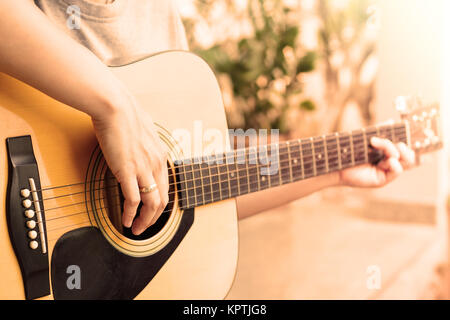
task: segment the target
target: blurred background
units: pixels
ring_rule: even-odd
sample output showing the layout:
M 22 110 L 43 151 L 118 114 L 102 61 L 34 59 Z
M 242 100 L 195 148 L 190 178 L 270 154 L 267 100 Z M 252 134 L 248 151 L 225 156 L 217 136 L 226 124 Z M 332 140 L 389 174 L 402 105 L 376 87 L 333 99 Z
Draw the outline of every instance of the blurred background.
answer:
M 283 138 L 298 138 L 358 128 L 400 117 L 393 105 L 397 96 L 419 96 L 426 104 L 437 103 L 441 106 L 445 149 L 425 157 L 421 166 L 407 172 L 389 186 L 374 190 L 343 188 L 328 189 L 280 208 L 243 220 L 239 224 L 240 246 L 238 267 L 234 284 L 227 296 L 231 299 L 449 299 L 448 259 L 449 167 L 448 137 L 450 97 L 448 93 L 450 64 L 450 2 L 443 0 L 177 0 L 189 39 L 190 49 L 200 55 L 213 67 L 220 82 L 230 128 L 279 128 Z

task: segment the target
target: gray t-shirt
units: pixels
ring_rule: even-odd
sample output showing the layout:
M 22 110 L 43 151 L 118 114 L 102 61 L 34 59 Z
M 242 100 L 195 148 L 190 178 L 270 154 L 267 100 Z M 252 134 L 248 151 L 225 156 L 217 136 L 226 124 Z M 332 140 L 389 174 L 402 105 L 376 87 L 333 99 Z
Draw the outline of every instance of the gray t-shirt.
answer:
M 92 51 L 108 66 L 117 66 L 127 64 L 141 59 L 154 53 L 169 50 L 188 50 L 185 32 L 182 22 L 175 5 L 171 0 L 116 0 L 109 4 L 99 4 L 84 0 L 33 0 L 36 4 L 50 19 L 70 36 Z

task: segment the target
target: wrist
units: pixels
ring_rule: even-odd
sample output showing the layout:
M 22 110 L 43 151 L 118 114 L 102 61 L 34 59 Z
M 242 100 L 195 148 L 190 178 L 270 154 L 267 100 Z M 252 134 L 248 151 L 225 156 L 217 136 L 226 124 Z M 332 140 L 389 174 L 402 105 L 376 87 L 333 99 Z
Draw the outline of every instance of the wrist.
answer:
M 121 84 L 116 83 L 112 85 L 106 90 L 97 95 L 97 102 L 94 108 L 88 112 L 92 119 L 97 120 L 105 120 L 116 116 L 132 104 L 131 101 L 130 94 L 126 90 Z

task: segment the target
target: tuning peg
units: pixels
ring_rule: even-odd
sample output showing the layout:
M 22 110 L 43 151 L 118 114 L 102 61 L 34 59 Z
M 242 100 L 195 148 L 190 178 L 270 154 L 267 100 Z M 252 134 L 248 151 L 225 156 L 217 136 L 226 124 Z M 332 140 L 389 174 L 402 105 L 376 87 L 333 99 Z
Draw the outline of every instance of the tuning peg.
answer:
M 401 118 L 404 119 L 409 115 L 408 105 L 407 98 L 403 96 L 398 96 L 395 100 L 395 106 L 396 110 L 400 113 Z
M 408 104 L 407 105 L 406 97 L 402 96 L 398 96 L 395 100 L 395 106 L 397 111 L 401 113 L 403 113 L 408 112 L 407 108 Z

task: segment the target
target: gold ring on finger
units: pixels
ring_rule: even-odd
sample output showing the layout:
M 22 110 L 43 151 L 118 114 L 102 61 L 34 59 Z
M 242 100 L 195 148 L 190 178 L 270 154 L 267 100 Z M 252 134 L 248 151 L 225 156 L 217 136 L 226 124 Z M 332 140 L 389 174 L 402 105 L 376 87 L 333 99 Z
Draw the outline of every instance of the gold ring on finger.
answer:
M 155 183 L 149 186 L 140 187 L 139 190 L 140 193 L 149 193 L 156 190 L 157 188 L 157 184 Z

